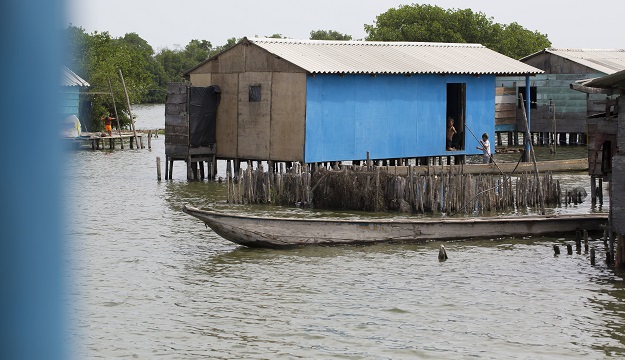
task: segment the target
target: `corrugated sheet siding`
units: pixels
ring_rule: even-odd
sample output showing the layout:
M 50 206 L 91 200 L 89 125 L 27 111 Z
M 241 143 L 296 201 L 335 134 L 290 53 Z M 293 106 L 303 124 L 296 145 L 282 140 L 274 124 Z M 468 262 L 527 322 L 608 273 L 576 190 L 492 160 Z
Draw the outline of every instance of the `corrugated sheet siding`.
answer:
M 494 76 L 483 76 L 479 77 L 455 75 L 450 76 L 428 75 L 413 76 L 379 75 L 374 77 L 367 75 L 318 75 L 308 77 L 307 86 L 305 161 L 310 162 L 365 159 L 368 151 L 373 159 L 431 156 L 445 154 L 446 83 L 466 83 L 466 123 L 475 134 L 489 133 L 494 137 L 494 99 L 495 95 Z M 476 141 L 469 132 L 465 132 L 466 154 L 476 154 Z
M 589 75 L 585 74 L 540 74 L 531 78 L 531 86 L 537 88 L 536 101 L 537 108 L 530 111 L 531 132 L 551 132 L 553 128 L 553 120 L 554 116 L 549 107 L 550 101 L 556 104 L 556 128 L 558 132 L 569 132 L 586 133 L 586 119 L 588 112 L 586 94 L 581 92 L 570 89 L 570 84 Z M 514 88 L 518 91 L 518 87 L 525 87 L 525 77 L 497 77 L 496 87 Z M 502 113 L 498 113 L 496 120 L 499 130 L 510 124 L 510 119 Z M 523 116 L 516 116 L 517 131 L 521 131 L 525 129 Z M 606 95 L 591 94 L 591 99 L 600 99 Z M 599 74 L 593 74 L 594 76 L 599 76 Z

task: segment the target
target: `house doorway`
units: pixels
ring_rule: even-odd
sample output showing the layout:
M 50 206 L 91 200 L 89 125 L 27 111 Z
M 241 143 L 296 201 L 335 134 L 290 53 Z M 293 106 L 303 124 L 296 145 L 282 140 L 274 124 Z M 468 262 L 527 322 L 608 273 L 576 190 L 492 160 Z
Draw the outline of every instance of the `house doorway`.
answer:
M 446 141 L 447 151 L 459 150 L 464 150 L 465 146 L 465 133 L 464 129 L 465 121 L 466 97 L 466 83 L 447 83 L 447 93 L 446 116 L 445 121 L 447 122 Z M 449 124 L 452 120 L 455 131 L 449 129 Z

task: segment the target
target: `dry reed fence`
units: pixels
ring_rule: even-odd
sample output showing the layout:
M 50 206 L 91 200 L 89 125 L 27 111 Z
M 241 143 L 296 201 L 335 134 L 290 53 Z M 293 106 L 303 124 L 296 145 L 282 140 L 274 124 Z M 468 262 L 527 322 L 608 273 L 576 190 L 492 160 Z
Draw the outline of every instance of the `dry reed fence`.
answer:
M 249 167 L 233 177 L 229 166 L 226 177 L 228 202 L 240 204 L 271 204 L 291 206 L 302 206 L 333 210 L 358 210 L 378 212 L 393 211 L 430 214 L 435 213 L 462 214 L 487 213 L 541 207 L 541 195 L 544 200 L 544 206 L 557 206 L 581 202 L 586 192 L 582 189 L 563 191 L 558 180 L 554 179 L 551 173 L 545 173 L 537 179 L 534 174 L 525 173 L 514 176 L 484 174 L 478 175 L 449 172 L 434 172 L 417 175 L 410 166 L 406 177 L 392 174 L 379 167 L 356 166 L 344 167 L 340 170 L 316 169 L 310 172 L 307 165 L 296 165 L 288 171 L 268 172 L 261 166 L 254 170 Z

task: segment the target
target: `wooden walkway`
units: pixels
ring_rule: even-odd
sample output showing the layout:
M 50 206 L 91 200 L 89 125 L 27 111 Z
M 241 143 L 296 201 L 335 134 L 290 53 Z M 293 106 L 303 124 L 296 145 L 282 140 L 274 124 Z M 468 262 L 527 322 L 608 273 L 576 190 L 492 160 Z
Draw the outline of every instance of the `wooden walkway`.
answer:
M 80 149 L 85 148 L 91 148 L 92 150 L 107 149 L 113 150 L 117 147 L 123 149 L 127 146 L 131 149 L 145 149 L 143 138 L 146 134 L 138 132 L 136 137 L 134 133 L 125 133 L 119 134 L 115 133 L 111 136 L 104 136 L 100 133 L 89 133 L 83 132 L 80 137 L 68 138 L 63 138 L 63 141 L 68 142 L 72 147 Z M 148 148 L 151 149 L 151 136 L 158 137 L 158 131 L 149 130 L 147 134 L 148 142 Z
M 449 165 L 412 166 L 412 172 L 416 175 L 422 175 L 430 173 L 451 173 L 478 174 L 510 174 L 514 171 L 515 174 L 526 173 L 535 171 L 533 163 L 529 162 L 523 162 L 519 163 L 513 162 L 497 162 L 496 165 L 494 163 L 488 164 L 471 164 Z M 580 172 L 588 170 L 588 160 L 584 158 L 583 159 L 544 161 L 540 161 L 536 163 L 539 172 Z M 383 166 L 382 169 L 392 174 L 403 176 L 408 176 L 408 166 Z

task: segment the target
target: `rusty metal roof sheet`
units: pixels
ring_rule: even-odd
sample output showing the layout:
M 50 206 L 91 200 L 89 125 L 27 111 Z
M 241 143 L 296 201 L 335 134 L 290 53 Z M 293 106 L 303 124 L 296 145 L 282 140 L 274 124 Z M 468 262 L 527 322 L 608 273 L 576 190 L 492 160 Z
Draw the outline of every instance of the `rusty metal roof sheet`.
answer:
M 86 81 L 77 75 L 67 67 L 64 67 L 61 81 L 61 85 L 64 86 L 74 86 L 87 87 L 91 85 Z
M 548 53 L 553 54 L 588 67 L 602 73 L 611 74 L 625 69 L 625 49 L 586 49 L 564 48 L 548 48 L 519 60 L 522 61 L 543 53 Z
M 378 74 L 462 74 L 483 75 L 487 74 L 500 75 L 532 75 L 544 72 L 541 70 L 498 53 L 479 44 L 445 43 L 401 42 L 343 41 L 306 40 L 263 38 L 249 38 L 244 39 L 287 61 L 292 63 L 311 73 Z

